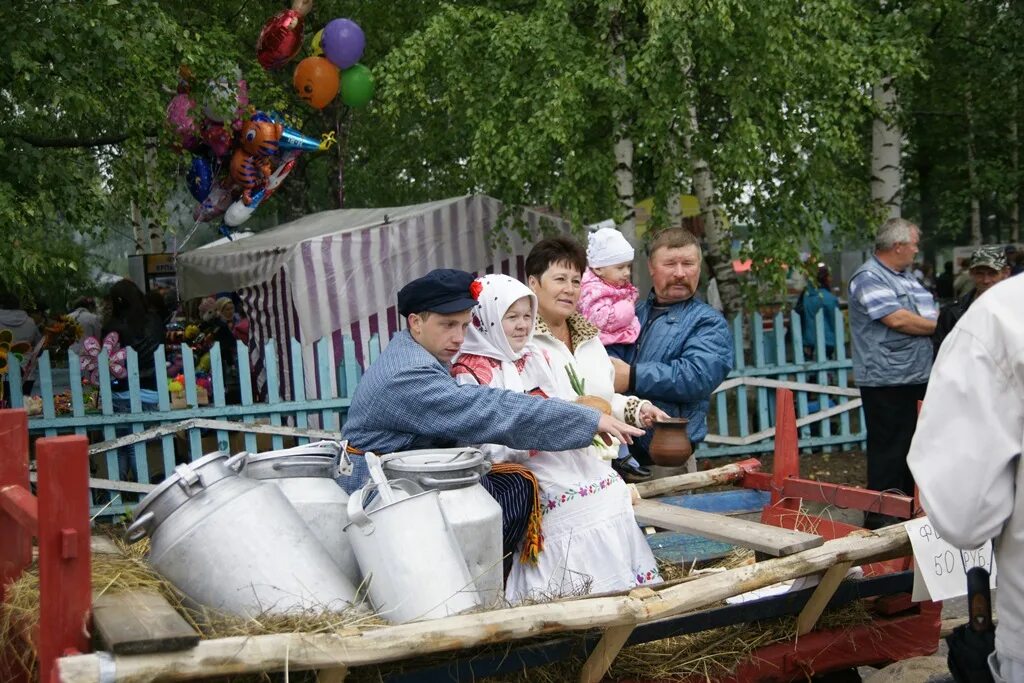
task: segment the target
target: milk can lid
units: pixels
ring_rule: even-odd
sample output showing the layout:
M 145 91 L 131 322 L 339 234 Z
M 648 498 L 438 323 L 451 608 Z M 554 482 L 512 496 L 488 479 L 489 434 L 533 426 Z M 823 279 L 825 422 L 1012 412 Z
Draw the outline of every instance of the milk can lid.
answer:
M 478 466 L 486 459 L 479 449 L 467 447 L 461 448 L 448 448 L 426 449 L 396 452 L 381 456 L 381 463 L 384 468 L 404 472 L 428 472 L 432 473 L 457 471 Z

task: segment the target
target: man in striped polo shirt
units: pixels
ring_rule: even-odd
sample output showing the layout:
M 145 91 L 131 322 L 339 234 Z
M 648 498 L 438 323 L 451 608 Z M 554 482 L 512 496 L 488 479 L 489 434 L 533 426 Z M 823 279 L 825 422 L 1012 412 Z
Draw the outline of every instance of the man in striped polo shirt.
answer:
M 899 491 L 912 496 L 915 483 L 905 460 L 915 431 L 918 401 L 924 398 L 932 361 L 931 336 L 935 330 L 938 311 L 933 297 L 909 271 L 917 254 L 921 234 L 917 225 L 900 218 L 890 218 L 880 227 L 876 235 L 874 255 L 851 276 L 849 288 L 849 312 L 856 383 L 860 389 L 867 430 L 868 488 L 879 491 Z M 870 511 L 865 518 L 865 527 L 876 528 L 897 521 Z

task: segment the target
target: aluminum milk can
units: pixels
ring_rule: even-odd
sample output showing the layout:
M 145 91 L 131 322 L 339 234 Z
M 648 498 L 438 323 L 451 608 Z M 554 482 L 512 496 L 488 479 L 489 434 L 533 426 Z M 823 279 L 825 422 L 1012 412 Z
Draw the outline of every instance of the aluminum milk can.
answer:
M 480 483 L 480 476 L 490 471 L 490 463 L 479 450 L 471 448 L 454 448 L 450 449 L 430 449 L 398 452 L 381 456 L 381 462 L 388 479 L 408 478 L 428 490 L 438 490 L 443 514 L 454 531 L 480 595 L 481 605 L 495 605 L 504 596 L 502 554 L 502 511 L 500 506 Z
M 355 556 L 343 530 L 348 523 L 347 507 L 349 496 L 335 481 L 340 464 L 343 470 L 349 463 L 342 442 L 322 441 L 289 449 L 245 455 L 240 466 L 243 477 L 270 483 L 279 487 L 313 534 L 322 544 L 352 584 L 359 586 L 361 577 Z
M 435 490 L 424 491 L 409 480 L 385 481 L 385 487 L 373 481 L 352 493 L 348 507 L 349 523 L 345 531 L 358 559 L 371 602 L 379 615 L 394 623 L 433 619 L 459 613 L 480 606 L 479 596 L 452 529 L 445 519 Z M 373 493 L 377 493 L 376 506 L 367 507 L 366 501 Z
M 284 613 L 296 610 L 342 610 L 355 600 L 356 589 L 302 520 L 279 487 L 239 476 L 227 461 L 226 453 L 211 453 L 191 463 L 181 465 L 135 507 L 135 522 L 128 528 L 128 541 L 136 541 L 149 534 L 151 541 L 150 561 L 153 567 L 195 603 L 220 611 L 253 618 L 265 613 Z

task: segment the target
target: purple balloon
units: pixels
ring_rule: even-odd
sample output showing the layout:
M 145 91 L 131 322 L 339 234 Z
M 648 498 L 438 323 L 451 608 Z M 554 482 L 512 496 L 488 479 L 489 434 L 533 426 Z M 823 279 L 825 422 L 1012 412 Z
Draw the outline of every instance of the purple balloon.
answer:
M 324 27 L 321 44 L 325 57 L 335 65 L 341 69 L 349 68 L 358 62 L 362 55 L 365 47 L 365 37 L 361 28 L 352 20 L 345 18 L 339 18 L 331 21 Z

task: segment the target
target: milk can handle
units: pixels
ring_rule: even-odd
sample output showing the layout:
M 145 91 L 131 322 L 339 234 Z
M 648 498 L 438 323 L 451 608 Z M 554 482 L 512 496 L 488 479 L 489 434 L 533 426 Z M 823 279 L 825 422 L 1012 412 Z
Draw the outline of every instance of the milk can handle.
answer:
M 251 454 L 245 451 L 242 451 L 228 458 L 225 462 L 225 466 L 237 473 L 242 470 L 248 458 Z
M 347 514 L 349 522 L 357 526 L 364 534 L 368 535 L 373 533 L 374 527 L 364 508 L 364 500 L 368 492 L 377 488 L 377 483 L 370 482 L 365 486 L 353 492 L 348 501 L 347 506 Z
M 147 511 L 132 523 L 127 530 L 126 537 L 129 543 L 135 543 L 150 533 L 152 524 L 155 519 L 155 514 L 151 511 Z
M 378 488 L 378 484 L 374 482 L 368 482 L 365 486 L 352 493 L 347 504 L 347 513 L 349 522 L 356 525 L 367 535 L 373 533 L 374 528 L 373 523 L 365 510 L 364 500 L 370 491 Z M 424 492 L 423 488 L 411 480 L 405 479 L 395 479 L 388 482 L 390 486 L 402 489 L 410 496 L 416 495 Z
M 481 474 L 474 472 L 465 477 L 446 479 L 438 479 L 428 476 L 420 476 L 419 479 L 424 485 L 430 488 L 438 488 L 454 486 L 458 487 L 471 485 L 479 482 Z

